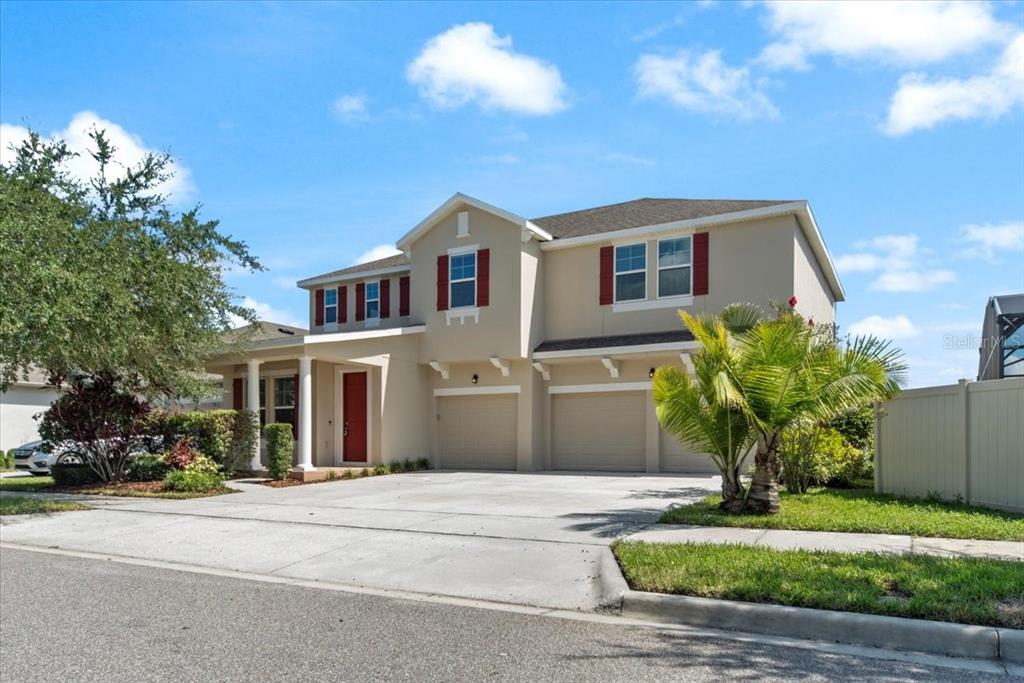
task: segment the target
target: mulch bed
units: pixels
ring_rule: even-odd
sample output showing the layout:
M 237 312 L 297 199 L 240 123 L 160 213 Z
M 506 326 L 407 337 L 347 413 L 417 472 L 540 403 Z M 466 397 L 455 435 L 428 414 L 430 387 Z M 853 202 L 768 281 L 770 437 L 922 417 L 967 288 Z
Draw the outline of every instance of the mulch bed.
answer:
M 66 486 L 62 487 L 56 486 L 48 490 L 55 492 L 66 493 L 94 494 L 103 495 L 105 491 L 126 491 L 142 493 L 159 493 L 163 491 L 162 485 L 162 481 L 147 481 L 143 482 L 127 482 L 100 484 L 89 484 L 77 486 Z

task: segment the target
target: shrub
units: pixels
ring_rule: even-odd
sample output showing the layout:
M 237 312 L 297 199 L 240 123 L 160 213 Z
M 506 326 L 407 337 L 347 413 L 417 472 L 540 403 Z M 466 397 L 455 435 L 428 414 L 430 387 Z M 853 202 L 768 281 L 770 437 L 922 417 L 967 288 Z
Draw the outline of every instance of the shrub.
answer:
M 871 466 L 870 456 L 866 452 L 847 443 L 839 432 L 835 430 L 825 430 L 825 437 L 821 442 L 818 449 L 819 469 L 819 481 L 825 485 L 838 488 L 846 488 L 851 486 L 856 480 L 865 476 Z
M 359 477 L 367 477 L 371 476 L 371 472 L 369 468 L 364 467 L 360 470 L 359 471 Z
M 178 440 L 174 447 L 165 453 L 163 457 L 164 461 L 171 469 L 178 470 L 184 470 L 190 465 L 197 455 L 192 448 L 190 440 L 186 437 Z
M 407 463 L 400 461 L 395 461 L 387 464 L 387 469 L 389 473 L 401 473 L 407 471 Z
M 342 472 L 341 477 L 343 479 L 350 479 L 354 478 L 353 471 L 348 469 L 347 469 Z
M 74 463 L 56 463 L 51 466 L 51 472 L 55 485 L 60 486 L 79 486 L 99 483 L 100 479 L 98 475 L 86 464 Z
M 220 474 L 220 466 L 210 458 L 198 452 L 184 470 L 188 472 L 207 474 Z
M 164 444 L 175 443 L 183 438 L 188 438 L 199 451 L 227 470 L 231 471 L 247 467 L 250 459 L 258 428 L 254 412 L 223 409 L 221 410 L 160 413 L 152 419 L 150 430 L 153 435 L 161 439 Z
M 389 467 L 384 464 L 378 464 L 373 467 L 372 471 L 372 475 L 375 476 L 384 475 L 389 473 Z
M 777 476 L 789 493 L 805 493 L 809 487 L 818 480 L 818 462 L 816 456 L 816 450 L 820 429 L 813 427 L 795 427 L 786 430 L 782 433 L 776 455 L 781 469 Z
M 873 452 L 874 444 L 874 427 L 875 413 L 873 407 L 869 405 L 840 416 L 828 422 L 826 426 L 834 429 L 839 432 L 848 444 L 859 450 L 867 450 L 869 454 Z
M 143 454 L 135 457 L 131 460 L 126 469 L 126 478 L 131 481 L 157 481 L 162 480 L 170 469 L 170 467 L 161 455 L 153 454 Z
M 293 456 L 292 425 L 285 423 L 273 423 L 267 425 L 264 429 L 268 458 L 268 470 L 272 478 L 282 480 L 286 478 L 292 466 Z
M 431 468 L 430 460 L 424 457 L 417 460 L 416 463 L 417 469 L 423 470 L 427 470 Z
M 11 448 L 7 452 L 2 454 L 3 458 L 2 466 L 0 466 L 0 469 L 14 469 L 15 465 L 14 461 L 15 459 L 15 450 L 17 449 Z
M 204 471 L 186 469 L 182 470 L 170 470 L 163 479 L 163 489 L 167 491 L 190 492 L 200 493 L 221 490 L 223 486 L 223 477 L 217 472 L 212 473 Z

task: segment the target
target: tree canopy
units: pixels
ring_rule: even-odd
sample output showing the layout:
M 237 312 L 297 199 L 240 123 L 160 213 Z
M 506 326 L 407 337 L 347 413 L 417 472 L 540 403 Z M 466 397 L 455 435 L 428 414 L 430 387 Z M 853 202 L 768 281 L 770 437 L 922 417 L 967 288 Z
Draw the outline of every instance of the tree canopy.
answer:
M 10 162 L 0 167 L 0 389 L 23 377 L 32 366 L 44 370 L 53 385 L 77 374 L 114 376 L 123 389 L 153 396 L 199 396 L 203 387 L 203 360 L 223 344 L 222 335 L 236 319 L 255 322 L 254 312 L 239 305 L 223 277 L 226 268 L 263 269 L 244 243 L 219 233 L 217 220 L 201 220 L 198 206 L 176 213 L 157 189 L 169 176 L 170 156 L 152 153 L 135 167 L 118 168 L 114 148 L 101 130 L 89 133 L 96 149 L 89 151 L 99 164 L 99 173 L 86 183 L 72 176 L 67 167 L 74 155 L 61 140 L 46 141 L 33 131 Z

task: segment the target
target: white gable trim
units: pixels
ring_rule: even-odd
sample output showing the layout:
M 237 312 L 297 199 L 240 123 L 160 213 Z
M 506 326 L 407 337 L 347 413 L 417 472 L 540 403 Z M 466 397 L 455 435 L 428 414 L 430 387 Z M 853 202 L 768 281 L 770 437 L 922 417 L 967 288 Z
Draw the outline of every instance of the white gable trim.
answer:
M 458 206 L 467 205 L 507 220 L 532 234 L 538 241 L 549 241 L 554 238 L 549 233 L 522 217 L 462 193 L 457 192 L 401 238 L 397 241 L 397 248 L 408 253 L 412 243 L 432 228 Z

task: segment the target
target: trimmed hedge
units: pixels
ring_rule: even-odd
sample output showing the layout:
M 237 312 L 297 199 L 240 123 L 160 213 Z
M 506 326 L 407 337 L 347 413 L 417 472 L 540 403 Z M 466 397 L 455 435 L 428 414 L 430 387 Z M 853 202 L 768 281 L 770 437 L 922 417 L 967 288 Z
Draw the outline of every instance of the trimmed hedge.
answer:
M 264 430 L 268 459 L 268 470 L 272 478 L 282 480 L 286 478 L 293 462 L 293 450 L 292 425 L 285 423 L 273 423 L 265 426 Z
M 51 475 L 56 486 L 78 486 L 99 483 L 99 478 L 96 474 L 88 465 L 75 463 L 56 463 L 51 466 Z
M 162 455 L 155 454 L 144 454 L 136 456 L 132 459 L 126 469 L 126 479 L 130 481 L 157 481 L 162 480 L 171 467 L 165 461 Z
M 163 448 L 187 438 L 196 449 L 211 459 L 228 472 L 247 468 L 251 457 L 252 449 L 256 439 L 258 426 L 255 414 L 250 411 L 220 409 L 208 411 L 193 411 L 177 413 L 162 413 L 154 417 L 153 434 L 162 438 Z
M 14 469 L 15 465 L 15 448 L 11 448 L 5 453 L 0 453 L 3 461 L 0 469 Z

